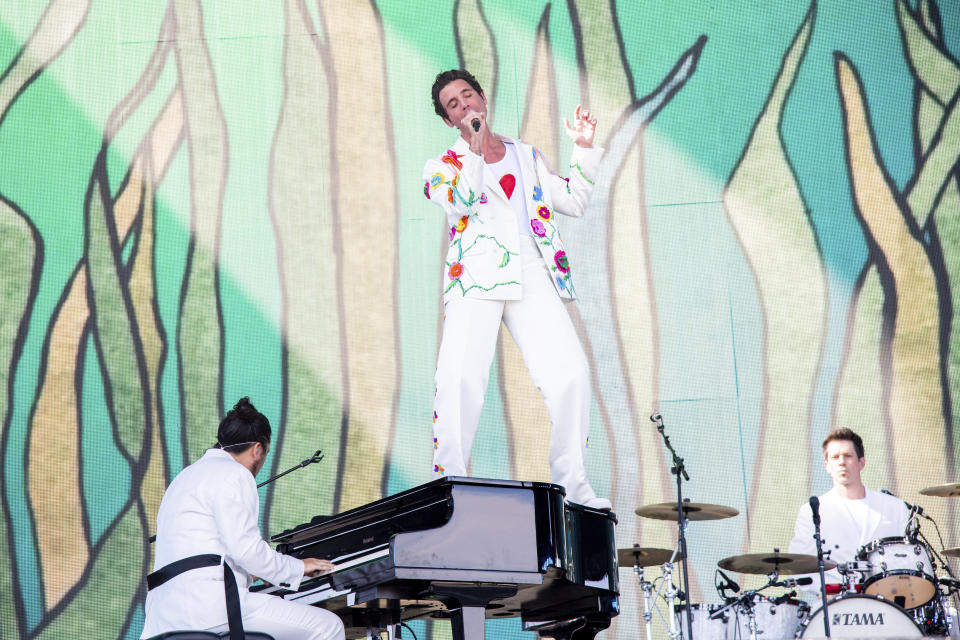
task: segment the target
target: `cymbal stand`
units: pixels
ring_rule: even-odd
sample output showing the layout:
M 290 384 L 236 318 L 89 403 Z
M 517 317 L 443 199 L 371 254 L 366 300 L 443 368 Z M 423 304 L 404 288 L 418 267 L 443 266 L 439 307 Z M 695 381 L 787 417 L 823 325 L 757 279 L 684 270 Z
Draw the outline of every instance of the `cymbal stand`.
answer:
M 634 570 L 637 577 L 640 589 L 643 597 L 644 609 L 643 617 L 645 628 L 646 640 L 652 640 L 652 601 L 653 583 L 646 581 L 644 574 L 644 568 L 635 563 Z
M 688 574 L 688 552 L 685 533 L 688 520 L 685 516 L 684 502 L 682 495 L 682 480 L 690 481 L 690 478 L 685 468 L 684 461 L 677 453 L 670 442 L 669 437 L 665 434 L 663 419 L 661 413 L 655 413 L 649 417 L 656 425 L 666 447 L 671 452 L 673 465 L 670 472 L 676 476 L 677 496 L 677 508 L 678 540 L 681 558 L 683 596 L 686 604 L 684 608 L 687 625 L 687 640 L 693 640 L 694 636 L 689 596 L 690 592 L 690 586 Z M 671 609 L 671 621 L 675 617 Z
M 662 565 L 663 577 L 663 585 L 667 585 L 667 589 L 665 594 L 667 602 L 667 608 L 669 619 L 669 636 L 671 640 L 676 640 L 682 636 L 677 623 L 677 617 L 675 613 L 675 600 L 678 593 L 680 592 L 673 583 L 672 579 L 673 567 L 673 562 L 668 562 Z M 685 607 L 688 623 L 688 630 L 691 628 L 689 606 Z

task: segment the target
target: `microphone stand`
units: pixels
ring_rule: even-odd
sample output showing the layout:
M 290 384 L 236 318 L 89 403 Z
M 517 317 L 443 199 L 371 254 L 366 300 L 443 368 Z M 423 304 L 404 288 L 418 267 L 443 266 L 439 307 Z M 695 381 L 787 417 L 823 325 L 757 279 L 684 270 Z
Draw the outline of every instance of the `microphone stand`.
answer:
M 320 462 L 323 458 L 322 450 L 317 450 L 314 455 L 309 458 L 304 460 L 290 468 L 256 485 L 258 489 L 293 471 L 307 466 L 311 464 Z M 149 543 L 153 543 L 157 540 L 155 534 L 148 538 Z
M 816 544 L 818 569 L 822 606 L 825 637 L 831 638 L 828 610 L 828 606 L 825 582 L 824 557 L 822 546 L 822 539 L 820 529 L 819 500 L 816 496 L 810 498 L 810 503 L 813 516 L 813 521 L 815 530 L 814 537 Z
M 293 471 L 311 464 L 320 462 L 323 458 L 322 450 L 317 450 L 313 456 L 286 470 L 256 485 L 258 489 Z
M 680 561 L 682 569 L 685 617 L 687 622 L 688 640 L 693 640 L 693 634 L 692 615 L 690 609 L 690 600 L 688 570 L 688 557 L 685 533 L 686 525 L 685 511 L 682 494 L 682 480 L 690 480 L 689 476 L 685 468 L 684 461 L 671 445 L 669 437 L 665 434 L 663 419 L 661 413 L 655 413 L 649 417 L 656 425 L 665 445 L 672 455 L 672 462 L 671 473 L 676 476 L 678 513 L 677 514 L 678 533 L 681 555 Z

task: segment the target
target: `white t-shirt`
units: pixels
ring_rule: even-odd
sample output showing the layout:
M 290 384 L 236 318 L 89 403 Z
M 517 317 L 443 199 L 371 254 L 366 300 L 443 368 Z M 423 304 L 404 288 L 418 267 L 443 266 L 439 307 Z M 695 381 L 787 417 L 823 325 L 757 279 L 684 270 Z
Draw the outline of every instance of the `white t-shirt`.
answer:
M 513 175 L 513 190 L 509 194 L 509 201 L 516 216 L 520 235 L 532 236 L 529 216 L 527 210 L 525 193 L 520 166 L 515 145 L 505 142 L 506 151 L 504 157 L 499 161 L 488 165 L 494 175 L 504 187 L 504 175 Z

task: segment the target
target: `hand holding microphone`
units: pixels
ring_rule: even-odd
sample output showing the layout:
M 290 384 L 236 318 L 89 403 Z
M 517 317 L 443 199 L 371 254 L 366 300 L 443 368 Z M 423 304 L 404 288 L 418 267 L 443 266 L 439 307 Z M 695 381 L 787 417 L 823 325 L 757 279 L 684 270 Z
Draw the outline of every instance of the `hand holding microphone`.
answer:
M 484 139 L 489 132 L 486 126 L 485 115 L 472 110 L 465 115 L 461 121 L 461 132 L 465 129 L 472 132 L 469 142 L 471 151 L 476 154 L 480 155 Z

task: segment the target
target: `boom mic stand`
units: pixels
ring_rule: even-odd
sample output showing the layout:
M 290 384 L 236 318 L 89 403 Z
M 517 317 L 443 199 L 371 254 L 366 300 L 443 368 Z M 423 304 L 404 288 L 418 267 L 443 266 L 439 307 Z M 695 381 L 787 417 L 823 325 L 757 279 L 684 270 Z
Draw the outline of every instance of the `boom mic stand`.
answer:
M 809 500 L 815 532 L 813 537 L 816 543 L 818 570 L 819 575 L 824 627 L 824 631 L 827 638 L 831 638 L 828 610 L 828 606 L 825 581 L 824 558 L 824 553 L 822 547 L 822 540 L 820 528 L 819 499 L 817 496 L 811 496 Z
M 290 468 L 256 485 L 258 489 L 293 471 L 307 466 L 311 464 L 320 462 L 323 458 L 322 450 L 317 450 L 314 455 L 309 458 L 304 460 Z M 152 535 L 148 539 L 150 543 L 154 543 L 156 540 L 156 535 Z
M 258 489 L 263 486 L 270 483 L 287 474 L 300 468 L 306 467 L 307 465 L 320 462 L 323 458 L 322 450 L 317 450 L 313 456 L 286 470 L 256 485 Z
M 687 560 L 688 556 L 685 534 L 686 522 L 682 493 L 682 480 L 690 480 L 689 476 L 685 468 L 683 458 L 679 457 L 677 453 L 671 445 L 669 437 L 665 434 L 663 419 L 661 413 L 654 413 L 649 418 L 657 425 L 657 429 L 672 457 L 673 465 L 670 472 L 675 475 L 677 480 L 677 498 L 678 512 L 677 516 L 678 532 L 681 556 L 680 560 L 682 568 L 684 605 L 688 634 L 688 640 L 693 640 L 693 634 L 692 615 L 690 609 L 689 584 Z

